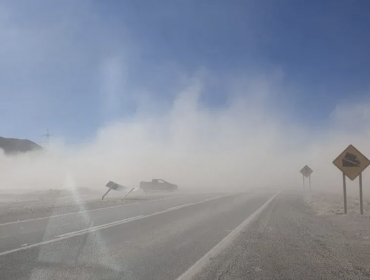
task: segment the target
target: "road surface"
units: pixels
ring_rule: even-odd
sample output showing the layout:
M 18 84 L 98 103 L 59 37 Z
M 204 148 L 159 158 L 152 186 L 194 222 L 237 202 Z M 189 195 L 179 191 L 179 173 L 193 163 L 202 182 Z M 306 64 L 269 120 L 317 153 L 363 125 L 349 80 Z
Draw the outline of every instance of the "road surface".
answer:
M 59 214 L 49 217 L 25 217 L 20 221 L 14 220 L 0 224 L 0 271 L 3 279 L 162 279 L 177 279 L 248 217 L 272 197 L 273 193 L 259 194 L 204 194 L 175 196 L 93 210 L 76 213 Z
M 0 279 L 145 279 L 156 280 L 215 279 L 219 280 L 242 279 L 370 279 L 370 242 L 367 230 L 355 233 L 346 223 L 352 220 L 342 219 L 342 227 L 329 217 L 317 216 L 304 199 L 301 193 L 284 192 L 277 194 L 272 192 L 260 193 L 251 192 L 234 194 L 216 193 L 186 194 L 113 205 L 101 208 L 82 210 L 76 213 L 50 213 L 46 216 L 31 214 L 19 221 L 15 217 L 0 224 Z M 369 221 L 365 217 L 360 223 Z

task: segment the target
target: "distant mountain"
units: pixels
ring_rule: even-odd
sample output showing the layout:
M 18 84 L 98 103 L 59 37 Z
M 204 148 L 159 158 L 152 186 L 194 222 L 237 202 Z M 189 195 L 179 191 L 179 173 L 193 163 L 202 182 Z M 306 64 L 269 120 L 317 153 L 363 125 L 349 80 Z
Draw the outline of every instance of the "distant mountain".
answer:
M 25 153 L 31 151 L 37 150 L 41 150 L 43 148 L 42 147 L 31 141 L 26 139 L 22 139 L 8 138 L 0 137 L 0 149 L 3 149 L 5 154 L 10 154 Z

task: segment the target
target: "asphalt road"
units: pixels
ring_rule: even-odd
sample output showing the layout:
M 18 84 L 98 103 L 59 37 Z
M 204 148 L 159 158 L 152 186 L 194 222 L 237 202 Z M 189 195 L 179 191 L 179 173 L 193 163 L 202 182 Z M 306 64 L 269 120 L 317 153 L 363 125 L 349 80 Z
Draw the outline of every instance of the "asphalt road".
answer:
M 146 279 L 175 280 L 187 273 L 192 266 L 200 260 L 236 228 L 273 197 L 273 193 L 258 194 L 254 193 L 224 194 L 204 194 L 190 194 L 173 197 L 167 197 L 121 205 L 112 205 L 106 208 L 81 210 L 77 213 L 50 213 L 46 216 L 30 214 L 29 217 L 23 215 L 21 221 L 8 219 L 0 225 L 0 279 Z
M 130 196 L 122 200 L 122 196 L 126 193 L 119 192 L 104 199 L 104 201 L 101 200 L 101 195 L 93 198 L 87 198 L 75 197 L 68 200 L 70 201 L 62 201 L 65 199 L 49 198 L 44 200 L 34 201 L 10 202 L 6 204 L 0 203 L 0 224 L 20 220 L 24 220 L 33 218 L 79 212 L 86 210 L 92 210 L 125 204 L 141 202 L 149 200 L 154 200 L 168 197 L 185 195 L 181 193 L 168 194 L 164 193 L 156 193 L 145 195 Z

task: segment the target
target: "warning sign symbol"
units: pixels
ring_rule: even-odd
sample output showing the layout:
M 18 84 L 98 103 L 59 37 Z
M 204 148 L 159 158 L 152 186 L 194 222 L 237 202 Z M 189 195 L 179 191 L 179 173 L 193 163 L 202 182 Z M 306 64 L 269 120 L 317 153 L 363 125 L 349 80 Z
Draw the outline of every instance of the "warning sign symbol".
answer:
M 313 172 L 313 171 L 309 166 L 305 165 L 300 171 L 301 174 L 305 177 L 309 177 Z
M 333 162 L 333 164 L 339 168 L 346 176 L 352 180 L 353 180 L 370 165 L 370 161 L 360 152 L 352 145 L 349 145 Z
M 348 151 L 342 160 L 342 166 L 345 167 L 359 167 L 361 164 L 361 162 L 360 162 L 355 154 L 352 154 L 350 153 Z

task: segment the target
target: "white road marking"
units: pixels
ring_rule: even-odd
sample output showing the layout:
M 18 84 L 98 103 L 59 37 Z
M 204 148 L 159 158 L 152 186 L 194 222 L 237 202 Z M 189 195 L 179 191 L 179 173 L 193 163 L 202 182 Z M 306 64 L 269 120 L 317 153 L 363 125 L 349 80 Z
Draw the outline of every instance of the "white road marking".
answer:
M 2 256 L 21 251 L 30 249 L 36 247 L 60 241 L 77 236 L 83 235 L 92 232 L 112 227 L 122 224 L 158 215 L 186 207 L 203 203 L 213 200 L 232 195 L 228 194 L 226 195 L 218 196 L 209 198 L 198 202 L 184 204 L 179 206 L 174 209 L 169 208 L 165 210 L 146 215 L 139 216 L 128 218 L 118 221 L 89 228 L 82 230 L 69 233 L 60 235 L 53 239 L 45 241 L 38 243 L 32 244 L 26 247 L 22 247 L 2 252 L 0 252 L 0 256 Z
M 0 239 L 5 238 L 12 236 L 14 235 L 11 234 L 7 234 L 9 235 L 4 235 L 0 236 Z
M 193 203 L 187 203 L 189 204 L 185 204 L 173 207 L 172 207 L 167 210 L 173 210 L 183 208 L 185 206 L 189 206 L 195 204 Z
M 82 195 L 84 196 L 79 196 L 78 195 L 77 200 L 83 200 L 87 198 L 94 198 L 97 196 L 86 195 Z M 68 199 L 76 201 L 76 198 L 72 196 L 66 196 L 64 197 L 60 197 L 56 199 L 59 200 L 64 200 L 62 199 L 66 200 Z
M 89 212 L 101 211 L 114 208 L 121 207 L 143 203 L 145 203 L 163 200 L 167 199 L 178 198 L 188 196 L 186 195 L 180 195 L 178 196 L 168 197 L 157 199 L 150 200 L 137 202 L 124 204 L 106 207 L 103 207 L 89 210 L 85 210 L 77 212 L 74 212 L 49 216 L 35 218 L 10 222 L 8 222 L 0 224 L 0 226 L 8 225 L 12 224 L 21 223 L 39 220 L 54 218 L 79 214 Z
M 113 222 L 97 226 L 92 227 L 77 231 L 64 234 L 57 236 L 56 237 L 56 238 L 60 238 L 76 236 L 92 232 L 105 228 L 107 228 L 118 225 L 122 224 L 139 219 L 140 219 L 145 216 L 141 215 L 140 215 L 138 216 L 129 218 Z
M 214 247 L 185 272 L 179 277 L 175 280 L 188 280 L 194 277 L 198 273 L 207 265 L 211 262 L 211 260 L 217 256 L 221 252 L 228 247 L 231 243 L 233 241 L 239 236 L 243 229 L 244 229 L 262 213 L 267 207 L 280 193 L 279 192 L 268 200 L 268 201 L 259 208 L 223 239 Z

